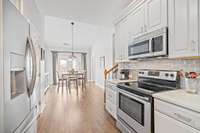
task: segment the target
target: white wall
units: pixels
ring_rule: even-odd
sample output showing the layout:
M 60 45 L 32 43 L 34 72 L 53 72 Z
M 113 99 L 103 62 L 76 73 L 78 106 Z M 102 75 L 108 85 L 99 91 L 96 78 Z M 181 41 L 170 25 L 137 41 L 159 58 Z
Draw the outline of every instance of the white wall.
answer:
M 113 64 L 113 46 L 112 48 L 113 40 L 112 38 L 113 34 L 113 30 L 111 29 L 105 29 L 101 27 L 99 27 L 96 34 L 95 45 L 92 46 L 92 56 L 91 54 L 92 62 L 92 76 L 95 81 L 96 81 L 96 85 L 97 85 L 102 88 L 104 88 L 104 69 L 107 68 L 111 68 Z M 101 67 L 100 66 L 100 57 L 103 57 L 101 56 L 105 56 L 105 68 Z
M 45 40 L 47 43 L 47 45 L 51 47 L 71 49 L 72 36 L 71 31 L 72 33 L 71 23 L 72 21 L 55 17 L 47 16 L 45 18 Z M 96 29 L 96 26 L 89 24 L 79 22 L 73 21 L 74 22 L 75 22 L 74 29 L 74 45 L 75 49 L 80 50 L 84 50 L 89 48 L 93 43 L 94 34 Z M 64 43 L 70 44 L 68 46 L 64 46 Z
M 3 97 L 4 99 L 3 94 L 3 38 L 2 40 L 3 36 L 3 33 L 2 26 L 3 28 L 2 23 L 2 10 L 3 12 L 2 7 L 2 0 L 0 0 L 0 133 L 3 133 L 4 132 L 3 127 L 4 127 L 3 125 L 4 121 L 2 120 L 4 120 L 3 115 L 4 117 L 3 113 L 4 109 L 3 102 Z

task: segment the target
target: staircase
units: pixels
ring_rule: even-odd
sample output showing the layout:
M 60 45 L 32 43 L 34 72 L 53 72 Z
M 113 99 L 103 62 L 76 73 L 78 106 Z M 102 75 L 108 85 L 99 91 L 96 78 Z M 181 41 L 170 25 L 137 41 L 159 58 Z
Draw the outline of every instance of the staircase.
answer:
M 116 74 L 118 71 L 118 64 L 114 65 L 112 68 L 108 69 L 105 69 L 104 72 L 104 76 L 105 82 L 107 80 L 109 76 L 111 76 L 112 73 L 112 79 L 113 77 L 114 79 L 113 74 Z
M 113 67 L 109 69 L 105 69 L 104 72 L 104 80 L 105 78 L 104 83 L 105 81 L 104 86 L 104 104 L 106 101 L 106 82 L 109 78 L 110 80 L 112 75 L 112 79 L 116 79 L 117 77 L 118 68 L 118 64 L 114 65 Z

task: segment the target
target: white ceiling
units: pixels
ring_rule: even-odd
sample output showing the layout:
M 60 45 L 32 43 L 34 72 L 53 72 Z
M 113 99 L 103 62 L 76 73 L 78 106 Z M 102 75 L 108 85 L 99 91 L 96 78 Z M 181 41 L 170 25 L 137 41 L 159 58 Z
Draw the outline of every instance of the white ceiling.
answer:
M 47 16 L 45 18 L 45 40 L 48 46 L 54 48 L 56 47 L 61 49 L 65 48 L 67 49 L 71 49 L 72 39 L 71 25 L 71 21 L 69 20 L 64 19 L 55 17 Z M 96 32 L 96 30 L 94 26 L 89 24 L 79 22 L 75 22 L 74 29 L 74 45 L 75 49 L 82 49 L 89 48 L 93 42 Z M 68 45 L 63 45 L 65 44 L 70 44 Z
M 36 0 L 36 2 L 39 8 L 44 15 L 65 18 L 71 20 L 83 22 L 92 24 L 108 26 L 111 26 L 114 16 L 122 9 L 132 2 L 132 0 Z
M 64 19 L 55 17 L 47 16 L 45 18 L 45 34 L 44 34 L 46 45 L 50 48 L 56 49 L 59 50 L 71 50 L 72 45 L 72 38 L 71 25 L 71 21 L 69 20 Z M 113 28 L 104 28 L 101 26 L 97 26 L 85 23 L 73 21 L 75 22 L 74 29 L 74 47 L 77 51 L 84 50 L 91 48 L 91 46 L 96 45 L 100 45 L 103 43 L 107 43 L 106 40 L 112 39 Z M 69 45 L 64 45 L 64 44 L 68 44 Z

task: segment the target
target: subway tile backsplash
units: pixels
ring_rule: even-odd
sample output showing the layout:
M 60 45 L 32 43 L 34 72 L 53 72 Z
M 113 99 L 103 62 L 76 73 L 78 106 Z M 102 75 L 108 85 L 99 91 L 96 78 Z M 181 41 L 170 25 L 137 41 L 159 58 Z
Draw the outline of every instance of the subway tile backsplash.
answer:
M 148 69 L 165 70 L 178 70 L 189 71 L 187 72 L 191 71 L 200 72 L 200 59 L 151 59 L 149 60 L 134 61 L 123 63 L 119 63 L 119 68 L 122 69 L 136 69 L 134 70 L 143 69 Z

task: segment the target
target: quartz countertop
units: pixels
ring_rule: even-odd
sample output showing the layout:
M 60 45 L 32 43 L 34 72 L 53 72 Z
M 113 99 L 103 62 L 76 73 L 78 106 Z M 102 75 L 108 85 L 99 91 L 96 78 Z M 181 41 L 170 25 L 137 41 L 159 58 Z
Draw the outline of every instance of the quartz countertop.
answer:
M 108 82 L 110 82 L 114 84 L 122 83 L 129 82 L 136 82 L 138 80 L 131 80 L 133 79 L 126 80 L 112 79 L 113 80 L 108 80 Z
M 181 90 L 176 90 L 164 92 L 154 94 L 153 96 L 154 98 L 162 100 L 176 105 L 181 106 L 183 107 L 194 111 L 200 113 L 200 94 L 192 94 L 188 93 L 183 89 L 179 89 Z

